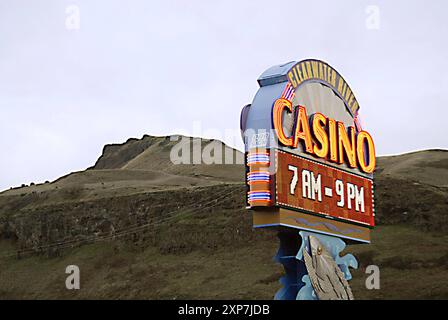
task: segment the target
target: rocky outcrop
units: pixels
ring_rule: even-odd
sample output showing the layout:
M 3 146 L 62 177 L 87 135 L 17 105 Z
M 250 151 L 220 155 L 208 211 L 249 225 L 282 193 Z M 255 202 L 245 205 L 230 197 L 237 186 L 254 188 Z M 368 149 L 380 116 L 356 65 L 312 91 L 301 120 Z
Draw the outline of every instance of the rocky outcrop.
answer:
M 96 241 L 118 240 L 144 244 L 148 239 L 153 238 L 157 227 L 181 220 L 188 220 L 191 216 L 210 213 L 214 210 L 226 210 L 231 209 L 235 211 L 243 210 L 244 185 L 220 185 L 220 186 L 189 188 L 94 200 L 92 201 L 70 202 L 35 208 L 26 208 L 11 212 L 4 212 L 0 218 L 0 237 L 14 240 L 17 244 L 17 250 L 14 254 L 18 256 L 37 253 L 52 256 L 59 255 L 65 249 Z

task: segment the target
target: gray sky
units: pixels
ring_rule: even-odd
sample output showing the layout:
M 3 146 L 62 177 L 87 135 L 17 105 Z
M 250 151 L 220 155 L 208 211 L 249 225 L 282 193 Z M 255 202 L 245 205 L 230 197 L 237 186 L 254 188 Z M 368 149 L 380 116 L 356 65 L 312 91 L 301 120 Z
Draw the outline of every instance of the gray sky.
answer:
M 238 127 L 241 107 L 251 101 L 258 88 L 256 79 L 266 68 L 280 63 L 313 57 L 326 61 L 341 73 L 355 92 L 366 129 L 373 134 L 378 154 L 395 154 L 420 149 L 447 148 L 448 84 L 447 1 L 347 1 L 187 1 L 39 0 L 0 0 L 0 149 L 0 190 L 26 183 L 52 180 L 67 173 L 93 165 L 105 144 L 123 142 L 131 137 L 140 137 L 144 134 L 161 135 L 193 132 L 193 122 L 200 122 L 203 130 L 219 130 L 204 135 L 217 138 L 224 130 Z M 68 5 L 76 5 L 80 14 L 80 28 L 72 31 L 74 10 L 66 12 Z M 225 141 L 239 148 L 234 141 Z

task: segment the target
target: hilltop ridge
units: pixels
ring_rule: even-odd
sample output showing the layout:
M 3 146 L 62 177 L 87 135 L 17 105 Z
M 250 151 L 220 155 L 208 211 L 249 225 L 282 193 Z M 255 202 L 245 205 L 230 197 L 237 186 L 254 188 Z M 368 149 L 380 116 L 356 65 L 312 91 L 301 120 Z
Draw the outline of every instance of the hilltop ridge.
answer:
M 128 139 L 125 143 L 106 145 L 95 165 L 84 171 L 75 172 L 48 183 L 9 190 L 0 194 L 0 298 L 166 298 L 270 299 L 280 286 L 278 280 L 284 271 L 272 260 L 278 244 L 275 233 L 268 230 L 252 230 L 251 213 L 245 209 L 244 165 L 238 164 L 173 164 L 169 153 L 178 142 L 169 137 L 154 137 L 145 135 L 140 139 Z M 403 298 L 448 297 L 446 282 L 448 214 L 448 151 L 426 150 L 392 157 L 379 157 L 375 180 L 376 228 L 372 231 L 372 245 L 355 245 L 348 248 L 360 261 L 361 269 L 353 272 L 352 286 L 356 298 Z M 62 271 L 67 264 L 78 264 L 83 271 L 83 289 L 74 294 L 63 289 L 65 275 Z M 381 265 L 382 290 L 365 290 L 363 267 L 369 264 Z M 218 141 L 191 138 L 197 142 L 222 148 L 239 156 L 243 155 Z M 414 281 L 424 276 L 426 281 Z M 30 282 L 29 275 L 36 277 Z

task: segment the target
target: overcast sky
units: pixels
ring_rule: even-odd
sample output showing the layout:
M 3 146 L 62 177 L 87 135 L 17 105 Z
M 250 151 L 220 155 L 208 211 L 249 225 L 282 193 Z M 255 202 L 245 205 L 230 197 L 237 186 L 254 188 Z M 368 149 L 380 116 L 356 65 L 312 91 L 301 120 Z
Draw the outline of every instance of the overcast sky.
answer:
M 206 137 L 217 137 L 227 129 L 238 128 L 241 106 L 251 102 L 258 87 L 256 79 L 268 67 L 293 60 L 316 58 L 326 61 L 341 73 L 355 92 L 366 129 L 371 132 L 375 140 L 378 154 L 383 155 L 432 148 L 448 148 L 448 89 L 448 1 L 438 1 L 333 1 L 185 1 L 39 0 L 0 0 L 0 174 L 0 190 L 26 183 L 52 180 L 64 174 L 91 166 L 99 156 L 105 144 L 123 142 L 132 136 L 140 138 L 143 134 L 162 135 L 193 132 L 193 123 L 200 124 Z M 233 146 L 242 147 L 233 141 L 225 141 Z

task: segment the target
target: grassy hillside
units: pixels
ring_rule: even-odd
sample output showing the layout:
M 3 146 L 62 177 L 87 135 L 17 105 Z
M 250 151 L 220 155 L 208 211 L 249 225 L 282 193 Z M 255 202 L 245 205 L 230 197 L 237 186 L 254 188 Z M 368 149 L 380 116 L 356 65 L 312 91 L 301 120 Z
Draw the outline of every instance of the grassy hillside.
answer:
M 0 298 L 129 298 L 172 299 L 176 298 L 271 299 L 280 286 L 278 280 L 283 271 L 272 259 L 278 246 L 275 230 L 252 230 L 251 215 L 244 207 L 244 169 L 242 165 L 173 165 L 168 157 L 174 142 L 168 137 L 145 136 L 141 139 L 131 139 L 123 144 L 106 146 L 96 165 L 86 171 L 73 173 L 51 183 L 8 190 L 0 194 Z M 361 264 L 351 283 L 356 299 L 418 298 L 448 298 L 448 238 L 447 234 L 448 200 L 448 151 L 430 150 L 399 156 L 379 158 L 375 182 L 375 199 L 378 225 L 373 232 L 372 245 L 350 245 L 346 251 L 356 254 Z M 81 290 L 74 292 L 65 289 L 65 266 L 75 264 L 81 268 Z M 365 290 L 365 266 L 375 264 L 381 268 L 381 290 Z M 212 142 L 228 151 L 239 154 L 219 142 Z
M 403 178 L 438 187 L 448 187 L 448 150 L 433 150 L 419 151 L 401 155 L 381 157 L 377 164 L 377 174 L 398 178 Z

